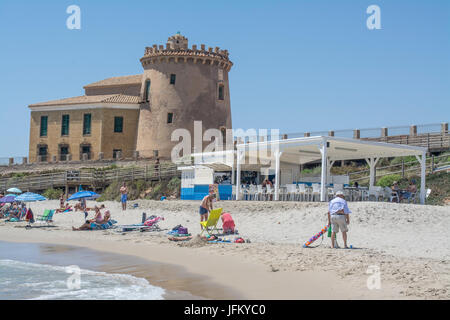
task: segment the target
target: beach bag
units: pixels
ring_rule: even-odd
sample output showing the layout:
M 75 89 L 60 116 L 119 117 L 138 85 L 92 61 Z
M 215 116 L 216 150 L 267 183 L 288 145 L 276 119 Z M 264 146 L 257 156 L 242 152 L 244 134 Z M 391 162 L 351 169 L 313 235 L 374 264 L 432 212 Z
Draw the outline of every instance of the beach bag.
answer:
M 188 229 L 184 227 L 180 227 L 178 230 L 178 234 L 188 234 Z

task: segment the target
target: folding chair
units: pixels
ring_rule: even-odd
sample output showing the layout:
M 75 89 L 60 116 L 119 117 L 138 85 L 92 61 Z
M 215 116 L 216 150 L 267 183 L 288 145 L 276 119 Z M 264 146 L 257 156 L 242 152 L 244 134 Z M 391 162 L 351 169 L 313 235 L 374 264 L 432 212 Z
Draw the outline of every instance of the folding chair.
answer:
M 217 224 L 220 219 L 223 209 L 224 208 L 217 208 L 219 209 L 214 209 L 210 211 L 207 221 L 201 221 L 200 223 L 202 230 L 201 234 L 202 236 L 205 231 L 211 236 L 214 231 L 218 231 L 217 226 Z

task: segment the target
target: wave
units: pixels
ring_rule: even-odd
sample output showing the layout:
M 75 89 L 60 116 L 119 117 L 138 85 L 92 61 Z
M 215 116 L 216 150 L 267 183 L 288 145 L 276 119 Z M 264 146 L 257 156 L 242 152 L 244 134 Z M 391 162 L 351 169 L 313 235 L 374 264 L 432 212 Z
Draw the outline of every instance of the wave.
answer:
M 159 300 L 163 299 L 164 289 L 152 285 L 145 279 L 126 274 L 117 274 L 94 271 L 79 268 L 75 266 L 58 266 L 23 262 L 12 260 L 0 260 L 0 282 L 2 285 L 0 288 L 0 299 L 66 300 Z

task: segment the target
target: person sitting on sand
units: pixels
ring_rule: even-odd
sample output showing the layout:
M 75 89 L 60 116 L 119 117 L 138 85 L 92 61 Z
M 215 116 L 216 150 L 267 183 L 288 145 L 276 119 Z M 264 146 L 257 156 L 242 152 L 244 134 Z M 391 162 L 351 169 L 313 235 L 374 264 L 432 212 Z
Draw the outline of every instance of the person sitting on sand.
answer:
M 76 228 L 72 226 L 72 230 L 74 231 L 78 231 L 89 230 L 91 229 L 91 221 L 87 220 L 86 220 L 84 224 L 78 228 Z
M 338 191 L 335 198 L 329 202 L 328 221 L 328 226 L 331 227 L 332 232 L 331 239 L 332 244 L 331 245 L 332 248 L 336 248 L 338 246 L 335 246 L 336 235 L 341 229 L 345 248 L 348 248 L 347 244 L 347 240 L 348 224 L 350 224 L 350 220 L 349 215 L 351 212 L 348 207 L 343 191 Z
M 104 214 L 104 215 L 103 219 L 99 221 L 97 219 L 96 223 L 101 225 L 107 223 L 111 220 L 111 215 L 110 210 L 106 210 Z
M 213 210 L 213 206 L 212 202 L 216 197 L 217 196 L 213 193 L 204 197 L 200 206 L 199 210 L 200 218 L 200 222 L 205 221 L 207 221 L 208 217 L 208 212 L 209 214 L 210 210 Z
M 98 223 L 102 221 L 103 220 L 101 212 L 99 207 L 95 206 L 94 208 L 95 212 L 94 218 L 89 221 L 93 222 Z

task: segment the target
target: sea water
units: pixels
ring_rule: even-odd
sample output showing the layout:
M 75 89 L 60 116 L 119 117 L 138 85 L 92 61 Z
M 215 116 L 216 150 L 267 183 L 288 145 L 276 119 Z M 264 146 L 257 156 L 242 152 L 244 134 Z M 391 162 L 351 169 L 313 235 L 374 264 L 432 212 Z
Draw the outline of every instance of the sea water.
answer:
M 163 299 L 164 289 L 150 285 L 146 279 L 140 278 L 125 274 L 112 274 L 68 267 L 55 266 L 23 262 L 11 260 L 0 260 L 0 300 L 18 299 L 83 300 L 95 300 L 99 299 L 104 300 L 130 299 L 143 300 L 158 300 Z M 77 281 L 72 280 L 74 276 L 79 277 Z
M 37 244 L 17 244 L 0 242 L 0 300 L 20 299 L 69 300 L 160 300 L 164 298 L 165 289 L 150 284 L 146 279 L 123 273 L 108 273 L 100 271 L 101 266 L 109 265 L 113 262 L 117 263 L 118 258 L 114 256 L 104 256 L 90 251 L 67 247 L 51 246 L 45 246 Z

